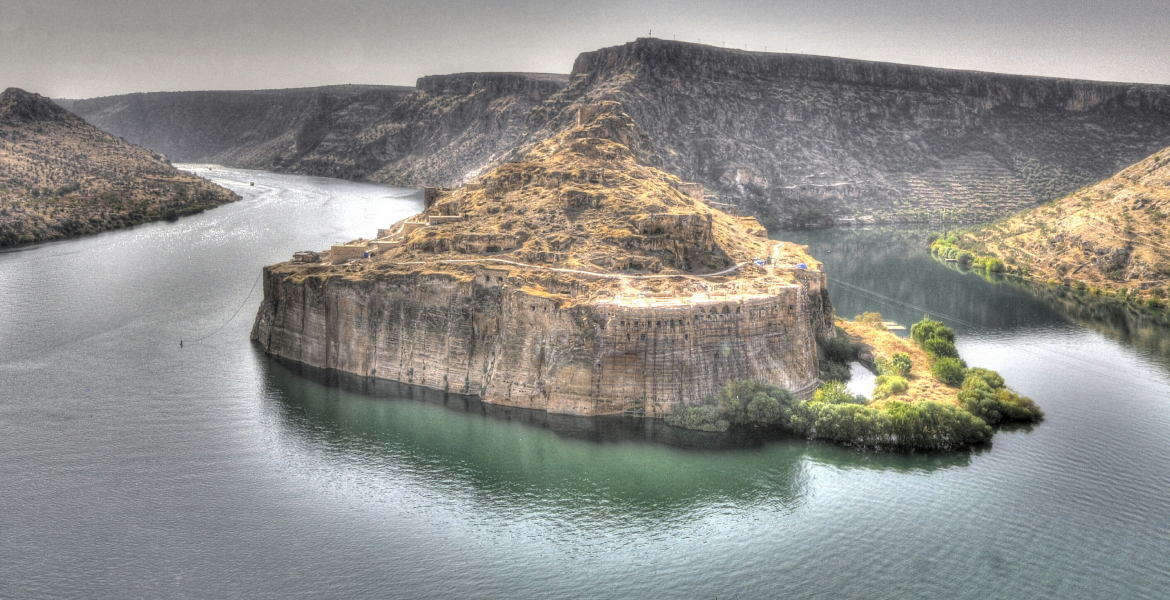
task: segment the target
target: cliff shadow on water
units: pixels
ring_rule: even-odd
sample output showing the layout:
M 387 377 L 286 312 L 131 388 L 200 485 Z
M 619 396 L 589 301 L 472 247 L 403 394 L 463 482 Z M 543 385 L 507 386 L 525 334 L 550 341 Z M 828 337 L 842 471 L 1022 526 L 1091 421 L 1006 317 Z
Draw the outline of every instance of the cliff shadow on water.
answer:
M 468 475 L 480 486 L 502 485 L 486 473 L 509 473 L 499 481 L 523 479 L 526 488 L 562 485 L 561 476 L 579 480 L 616 478 L 636 487 L 670 491 L 688 497 L 698 494 L 753 496 L 761 494 L 760 485 L 769 488 L 768 495 L 796 497 L 809 463 L 840 469 L 861 469 L 922 474 L 970 464 L 972 456 L 990 447 L 951 452 L 864 452 L 791 436 L 779 430 L 736 431 L 713 433 L 675 428 L 658 419 L 639 417 L 585 417 L 483 403 L 477 398 L 307 366 L 260 353 L 256 354 L 283 425 L 313 445 L 387 457 L 387 441 L 410 446 L 413 450 L 397 455 L 412 460 L 430 456 L 426 462 L 443 470 L 451 459 L 477 466 L 470 471 L 455 468 L 450 474 Z M 549 473 L 553 460 L 559 475 Z

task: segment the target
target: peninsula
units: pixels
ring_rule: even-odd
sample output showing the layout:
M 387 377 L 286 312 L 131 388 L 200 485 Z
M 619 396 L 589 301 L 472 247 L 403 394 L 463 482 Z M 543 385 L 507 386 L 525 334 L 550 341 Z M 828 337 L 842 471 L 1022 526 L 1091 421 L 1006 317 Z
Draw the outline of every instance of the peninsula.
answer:
M 164 219 L 173 219 L 241 199 L 238 195 L 196 176 L 177 169 L 164 157 L 99 130 L 45 97 L 12 87 L 0 94 L 0 246 L 39 242 L 97 232 Z
M 697 406 L 734 380 L 751 380 L 807 396 L 819 385 L 817 347 L 836 336 L 824 272 L 803 246 L 772 240 L 754 218 L 738 218 L 705 205 L 703 189 L 660 170 L 651 140 L 614 101 L 578 107 L 575 123 L 529 150 L 518 162 L 505 163 L 457 189 L 427 189 L 424 213 L 379 230 L 375 237 L 338 245 L 325 252 L 298 252 L 292 261 L 264 268 L 264 296 L 251 335 L 269 354 L 304 364 L 481 397 L 486 402 L 578 415 L 633 414 L 662 417 L 682 406 Z

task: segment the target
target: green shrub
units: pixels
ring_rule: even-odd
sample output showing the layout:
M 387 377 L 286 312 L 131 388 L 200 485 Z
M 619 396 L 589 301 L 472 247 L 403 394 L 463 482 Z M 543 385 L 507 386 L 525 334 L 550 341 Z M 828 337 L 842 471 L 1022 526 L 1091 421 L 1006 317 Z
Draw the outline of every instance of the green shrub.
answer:
M 758 393 L 747 405 L 747 411 L 748 422 L 759 424 L 769 424 L 777 422 L 782 415 L 779 400 L 765 393 Z
M 957 350 L 952 342 L 938 337 L 927 339 L 923 349 L 934 359 L 945 358 L 959 358 Z
M 938 380 L 949 386 L 959 386 L 964 382 L 966 368 L 963 362 L 956 357 L 943 357 L 934 361 L 931 371 L 933 376 Z
M 861 315 L 859 315 L 853 320 L 856 322 L 865 324 L 875 329 L 882 330 L 886 330 L 883 319 L 880 313 L 874 312 L 865 312 Z
M 1163 301 L 1157 298 L 1152 297 L 1148 299 L 1147 298 L 1146 303 L 1147 307 L 1153 309 L 1159 309 L 1163 307 Z
M 974 259 L 974 253 L 965 250 L 958 253 L 955 257 L 960 265 L 966 266 L 971 264 Z
M 946 326 L 941 322 L 930 319 L 928 314 L 918 323 L 911 326 L 911 336 L 915 343 L 920 347 L 924 347 L 926 339 L 937 337 L 953 343 L 954 341 L 954 333 L 952 329 Z
M 670 425 L 682 428 L 704 431 L 726 431 L 729 427 L 728 421 L 720 417 L 719 410 L 716 406 L 707 404 L 699 406 L 676 406 L 673 412 L 665 417 L 665 421 Z
M 843 381 L 849 381 L 852 376 L 852 370 L 848 364 L 829 360 L 821 361 L 819 372 L 820 379 L 824 381 L 834 380 Z
M 931 233 L 927 235 L 926 241 L 928 244 L 932 244 L 942 236 L 936 232 L 935 233 Z
M 883 408 L 890 422 L 891 436 L 896 445 L 909 448 L 932 449 L 948 449 L 990 441 L 993 433 L 987 423 L 968 412 L 952 406 L 931 402 L 920 402 L 913 405 L 894 400 L 887 403 Z
M 965 410 L 989 424 L 993 425 L 1003 422 L 1036 422 L 1043 419 L 1043 413 L 1035 403 L 1029 398 L 1021 396 L 1005 387 L 1003 378 L 996 371 L 980 368 L 973 368 L 968 371 L 958 395 L 959 403 Z
M 903 377 L 892 375 L 879 375 L 875 380 L 875 386 L 873 394 L 873 398 L 876 400 L 903 393 L 908 387 L 908 381 Z
M 810 404 L 865 404 L 869 401 L 861 396 L 857 396 L 850 394 L 845 385 L 839 381 L 828 381 L 815 392 Z
M 868 407 L 855 404 L 810 404 L 809 416 L 811 432 L 815 438 L 841 443 L 859 446 L 875 446 L 891 443 L 891 428 L 889 419 L 882 411 Z
M 822 346 L 825 355 L 828 360 L 841 363 L 847 363 L 855 358 L 855 348 L 851 342 L 848 334 L 840 327 L 835 327 L 835 338 L 829 341 Z
M 1005 270 L 1005 266 L 1003 261 L 994 257 L 986 257 L 984 260 L 984 269 L 989 273 L 1003 273 Z
M 895 375 L 901 377 L 908 377 L 912 368 L 912 362 L 908 354 L 904 353 L 897 353 L 889 360 L 878 360 L 876 364 L 879 374 L 886 375 Z

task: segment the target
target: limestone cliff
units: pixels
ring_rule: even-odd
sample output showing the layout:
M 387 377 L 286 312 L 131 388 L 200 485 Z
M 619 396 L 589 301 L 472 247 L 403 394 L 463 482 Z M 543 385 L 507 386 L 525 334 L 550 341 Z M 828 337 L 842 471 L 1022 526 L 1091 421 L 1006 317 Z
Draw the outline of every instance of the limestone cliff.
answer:
M 630 413 L 661 417 L 680 404 L 697 404 L 733 379 L 748 379 L 803 392 L 817 385 L 817 340 L 833 336 L 832 312 L 821 267 L 800 247 L 767 239 L 758 225 L 712 209 L 690 195 L 686 183 L 638 160 L 655 154 L 650 140 L 614 102 L 581 111 L 581 121 L 532 149 L 522 160 L 501 166 L 456 190 L 427 190 L 427 212 L 381 230 L 375 240 L 360 240 L 264 269 L 264 298 L 251 335 L 271 354 L 306 364 L 482 397 L 487 402 L 584 415 Z
M 103 231 L 163 219 L 173 219 L 240 199 L 237 195 L 196 176 L 176 169 L 162 156 L 102 132 L 42 96 L 11 87 L 0 95 L 0 246 L 38 242 Z
M 665 170 L 684 179 L 704 183 L 708 192 L 773 225 L 808 226 L 832 224 L 836 219 L 869 218 L 901 221 L 985 222 L 1052 200 L 1106 177 L 1170 143 L 1170 86 L 1107 83 L 962 71 L 815 56 L 753 52 L 653 39 L 642 40 L 579 55 L 568 86 L 534 109 L 520 152 L 554 134 L 573 120 L 577 106 L 605 100 L 619 101 L 655 142 Z
M 482 170 L 506 153 L 523 132 L 528 114 L 537 103 L 562 88 L 568 80 L 564 75 L 517 73 L 467 73 L 419 78 L 415 88 L 392 86 L 337 86 L 286 90 L 150 93 L 63 102 L 93 125 L 183 162 L 209 162 L 247 168 L 351 179 L 365 179 L 409 186 L 460 184 L 467 173 Z
M 655 39 L 580 54 L 569 76 L 489 73 L 422 77 L 415 88 L 326 88 L 280 92 L 203 92 L 135 95 L 73 102 L 73 109 L 99 127 L 177 159 L 412 185 L 459 185 L 468 175 L 517 159 L 573 122 L 579 107 L 609 100 L 620 102 L 656 144 L 660 168 L 685 180 L 705 184 L 707 193 L 770 225 L 818 226 L 846 220 L 985 222 L 1055 199 L 1106 177 L 1170 144 L 1170 87 L 995 74 L 792 54 L 751 52 Z M 194 138 L 209 150 L 189 153 L 184 145 Z

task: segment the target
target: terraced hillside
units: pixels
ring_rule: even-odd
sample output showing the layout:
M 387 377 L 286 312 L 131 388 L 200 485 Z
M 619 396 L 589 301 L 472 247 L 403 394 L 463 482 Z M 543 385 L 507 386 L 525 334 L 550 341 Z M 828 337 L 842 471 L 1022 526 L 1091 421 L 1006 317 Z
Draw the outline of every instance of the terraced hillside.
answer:
M 1170 276 L 1170 155 L 1168 147 L 1100 182 L 1053 202 L 993 224 L 959 232 L 952 244 L 972 252 L 973 256 L 994 256 L 1021 267 L 1041 281 L 1051 280 L 1124 297 L 1152 300 L 1155 306 L 1165 299 Z

